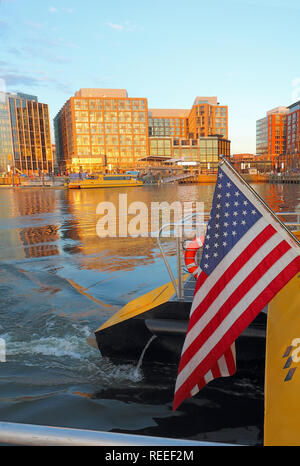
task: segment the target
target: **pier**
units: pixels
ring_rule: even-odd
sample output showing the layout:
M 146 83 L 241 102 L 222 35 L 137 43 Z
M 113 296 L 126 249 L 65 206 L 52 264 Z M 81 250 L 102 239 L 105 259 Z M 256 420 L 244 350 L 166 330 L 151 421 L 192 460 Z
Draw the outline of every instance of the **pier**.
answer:
M 300 184 L 300 175 L 299 173 L 297 174 L 282 174 L 270 175 L 269 178 L 269 183 L 283 183 L 296 184 Z

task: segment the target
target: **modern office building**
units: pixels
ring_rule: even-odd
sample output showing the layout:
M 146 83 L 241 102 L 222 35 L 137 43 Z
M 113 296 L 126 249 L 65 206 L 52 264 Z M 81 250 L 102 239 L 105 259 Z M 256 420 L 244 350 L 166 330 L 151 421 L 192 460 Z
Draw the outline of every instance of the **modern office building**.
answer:
M 300 100 L 288 107 L 289 112 L 287 116 L 287 153 L 300 153 Z
M 148 156 L 155 155 L 166 157 L 176 157 L 177 149 L 183 147 L 185 143 L 176 145 L 178 140 L 188 141 L 190 158 L 199 162 L 201 158 L 199 151 L 201 138 L 211 138 L 211 144 L 218 148 L 222 146 L 221 140 L 228 140 L 228 106 L 220 106 L 216 97 L 197 97 L 191 109 L 148 109 L 147 98 L 129 98 L 126 89 L 82 89 L 66 102 L 54 120 L 57 163 L 62 171 L 101 171 L 106 167 L 114 170 L 135 167 L 140 160 L 146 160 Z M 226 155 L 230 150 L 230 142 L 225 144 Z M 187 153 L 187 149 L 183 148 L 180 157 L 184 157 L 182 152 Z M 203 147 L 207 144 L 203 141 Z
M 118 89 L 82 89 L 68 100 L 54 119 L 56 146 L 56 154 L 57 162 L 61 170 L 74 171 L 94 171 L 101 170 L 105 167 L 115 168 L 134 167 L 137 160 L 147 155 L 148 143 L 148 111 L 146 98 L 129 98 L 126 90 Z
M 173 138 L 166 138 L 154 137 L 149 140 L 150 147 L 148 160 L 159 161 L 167 161 L 171 159 L 180 163 L 196 165 L 202 170 L 207 170 L 216 171 L 220 154 L 230 157 L 230 141 L 218 135 L 214 136 L 201 137 L 197 139 Z
M 300 170 L 300 101 L 296 102 L 288 107 L 289 111 L 287 115 L 286 124 L 286 154 L 285 161 L 281 160 L 281 162 L 286 164 L 287 168 L 292 169 Z
M 227 139 L 228 137 L 228 106 L 219 105 L 217 97 L 196 97 L 189 115 L 189 137 L 192 138 L 206 137 L 217 134 Z
M 52 173 L 53 169 L 53 159 L 51 141 L 49 115 L 48 105 L 43 103 L 38 102 L 38 97 L 20 93 L 15 94 L 7 93 L 2 93 L 0 97 L 0 171 L 5 172 L 9 171 L 13 168 L 20 172 L 27 174 Z
M 257 121 L 256 143 L 257 154 L 262 155 L 268 155 L 272 163 L 272 168 L 279 170 L 300 169 L 300 100 L 287 107 L 278 107 L 268 112 L 266 117 Z
M 10 121 L 9 106 L 8 97 L 6 93 L 1 92 L 0 95 L 0 173 L 4 173 L 11 170 L 10 169 L 13 163 L 13 157 L 12 134 Z

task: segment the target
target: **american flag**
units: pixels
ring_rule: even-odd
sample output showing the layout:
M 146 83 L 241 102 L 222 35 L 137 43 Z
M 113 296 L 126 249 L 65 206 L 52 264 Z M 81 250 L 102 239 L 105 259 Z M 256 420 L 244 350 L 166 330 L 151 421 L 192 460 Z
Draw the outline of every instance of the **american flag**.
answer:
M 290 279 L 300 271 L 300 249 L 298 244 L 247 185 L 240 180 L 226 161 L 219 165 L 217 180 L 200 265 L 200 272 L 196 284 L 188 328 L 181 356 L 175 390 L 173 409 L 177 408 L 185 399 L 193 396 L 210 381 L 218 377 L 232 375 L 236 372 L 235 351 L 235 340 L 267 304 Z

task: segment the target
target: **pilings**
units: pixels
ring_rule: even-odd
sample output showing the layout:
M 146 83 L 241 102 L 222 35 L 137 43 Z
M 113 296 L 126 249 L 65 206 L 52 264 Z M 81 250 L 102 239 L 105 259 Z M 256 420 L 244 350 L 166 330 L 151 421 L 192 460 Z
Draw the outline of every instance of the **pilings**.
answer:
M 275 175 L 270 175 L 269 178 L 269 183 L 283 183 L 296 184 L 300 184 L 300 174 L 279 174 Z

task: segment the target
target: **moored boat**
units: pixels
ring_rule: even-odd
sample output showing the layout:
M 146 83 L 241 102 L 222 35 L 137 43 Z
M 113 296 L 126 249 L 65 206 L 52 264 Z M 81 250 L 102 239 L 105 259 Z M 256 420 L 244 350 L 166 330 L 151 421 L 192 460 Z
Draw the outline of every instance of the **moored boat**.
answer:
M 101 188 L 124 187 L 140 186 L 143 185 L 143 181 L 138 180 L 136 176 L 124 174 L 94 174 L 82 179 L 78 178 L 70 178 L 66 186 L 70 189 L 82 189 Z

